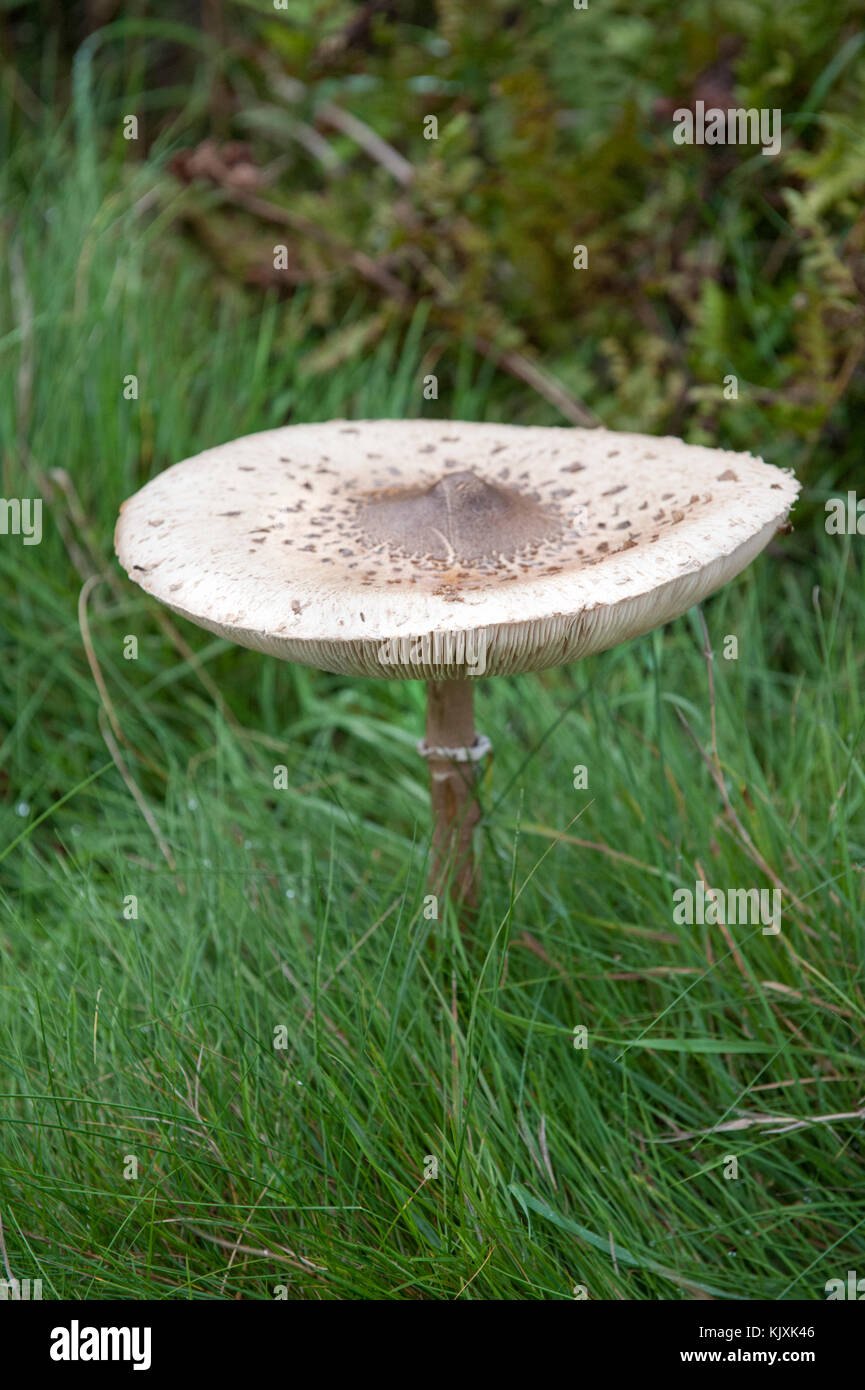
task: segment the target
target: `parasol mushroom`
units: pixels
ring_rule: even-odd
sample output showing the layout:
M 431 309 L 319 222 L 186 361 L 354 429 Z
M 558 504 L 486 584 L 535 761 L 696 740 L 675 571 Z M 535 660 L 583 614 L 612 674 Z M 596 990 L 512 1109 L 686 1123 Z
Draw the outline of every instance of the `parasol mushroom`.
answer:
M 597 430 L 424 420 L 379 420 L 300 425 L 262 432 L 213 448 L 164 471 L 123 504 L 116 529 L 115 550 L 131 579 L 186 619 L 244 646 L 336 673 L 381 678 L 423 678 L 429 692 L 426 737 L 418 747 L 429 763 L 434 820 L 432 886 L 438 892 L 449 873 L 456 897 L 470 902 L 477 887 L 471 837 L 478 815 L 473 771 L 491 745 L 474 731 L 474 680 L 566 664 L 639 635 L 682 614 L 745 568 L 783 524 L 800 487 L 792 474 L 747 455 L 689 445 L 677 439 Z

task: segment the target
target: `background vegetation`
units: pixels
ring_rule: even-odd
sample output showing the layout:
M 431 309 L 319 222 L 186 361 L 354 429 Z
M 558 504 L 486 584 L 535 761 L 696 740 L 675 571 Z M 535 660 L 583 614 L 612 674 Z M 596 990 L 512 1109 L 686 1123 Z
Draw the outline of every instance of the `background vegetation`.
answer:
M 0 655 L 0 1257 L 17 1277 L 42 1277 L 46 1296 L 224 1298 L 441 1298 L 638 1298 L 822 1298 L 825 1281 L 865 1263 L 862 1213 L 864 542 L 824 534 L 825 497 L 862 483 L 865 38 L 861 5 L 740 3 L 456 4 L 124 4 L 85 4 L 0 3 L 0 264 L 0 432 L 3 497 L 42 496 L 47 517 L 40 547 L 2 537 Z M 110 555 L 118 503 L 167 464 L 238 434 L 301 420 L 424 413 L 536 423 L 602 423 L 750 449 L 804 478 L 796 530 L 705 607 L 661 632 L 565 671 L 486 683 L 478 718 L 497 750 L 484 790 L 486 890 L 473 953 L 448 919 L 435 928 L 421 914 L 428 834 L 420 684 L 352 682 L 263 659 L 176 623 L 127 583 Z M 717 885 L 783 887 L 783 933 L 674 926 L 671 892 L 700 878 Z M 673 146 L 672 110 L 695 101 L 782 109 L 784 152 Z M 288 765 L 291 791 L 273 792 L 273 765 Z M 573 789 L 574 764 L 589 765 L 589 795 Z M 725 634 L 739 636 L 739 661 L 720 658 Z M 139 636 L 139 660 L 123 660 L 125 635 Z M 589 1052 L 572 1047 L 577 1024 L 589 1027 Z M 572 268 L 574 245 L 588 246 L 588 269 Z M 439 376 L 438 400 L 423 399 L 426 374 Z

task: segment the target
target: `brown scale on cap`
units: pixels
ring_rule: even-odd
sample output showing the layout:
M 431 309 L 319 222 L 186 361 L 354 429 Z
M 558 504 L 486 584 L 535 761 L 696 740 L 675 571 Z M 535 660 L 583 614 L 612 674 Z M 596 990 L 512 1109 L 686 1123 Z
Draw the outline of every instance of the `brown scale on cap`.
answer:
M 414 558 L 444 560 L 450 564 L 475 566 L 482 561 L 500 557 L 510 559 L 530 545 L 554 539 L 564 531 L 563 522 L 553 510 L 511 488 L 487 481 L 472 470 L 461 470 L 448 474 L 427 486 L 391 488 L 371 493 L 359 505 L 358 528 L 363 537 L 374 545 L 381 545 Z

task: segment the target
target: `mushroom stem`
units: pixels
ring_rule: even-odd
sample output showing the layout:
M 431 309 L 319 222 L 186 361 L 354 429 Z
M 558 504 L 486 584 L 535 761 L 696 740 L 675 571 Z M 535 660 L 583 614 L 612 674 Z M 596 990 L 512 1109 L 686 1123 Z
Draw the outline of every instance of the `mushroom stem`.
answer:
M 430 770 L 433 835 L 430 887 L 437 895 L 441 892 L 450 872 L 451 898 L 462 906 L 474 906 L 480 879 L 473 853 L 473 832 L 480 815 L 475 786 L 476 766 L 466 755 L 476 742 L 473 678 L 462 679 L 427 682 L 427 709 L 426 742 Z M 445 756 L 446 750 L 463 750 L 464 760 Z

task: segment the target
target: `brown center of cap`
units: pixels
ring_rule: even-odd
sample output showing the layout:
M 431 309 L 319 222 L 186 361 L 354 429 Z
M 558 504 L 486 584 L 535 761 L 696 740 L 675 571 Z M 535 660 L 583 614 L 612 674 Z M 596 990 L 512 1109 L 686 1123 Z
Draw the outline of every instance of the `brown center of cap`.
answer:
M 563 530 L 562 521 L 553 511 L 515 489 L 488 482 L 470 470 L 452 472 L 427 487 L 389 488 L 369 494 L 362 501 L 357 524 L 369 541 L 410 555 L 470 563 L 497 555 L 510 556 L 525 548 L 554 538 Z

